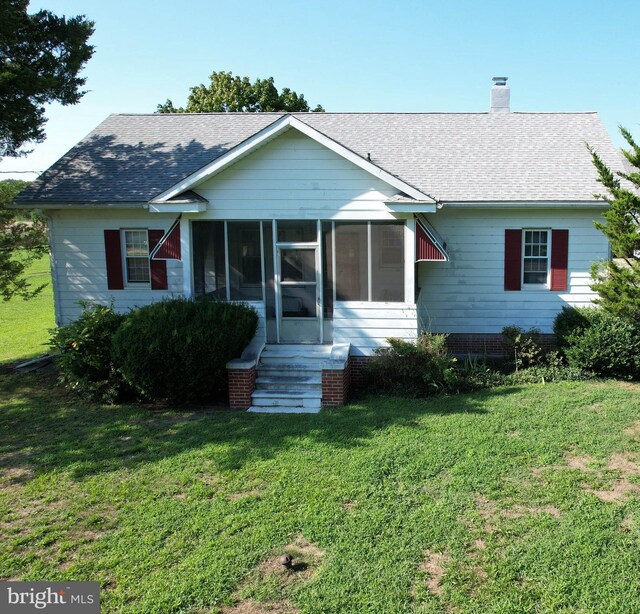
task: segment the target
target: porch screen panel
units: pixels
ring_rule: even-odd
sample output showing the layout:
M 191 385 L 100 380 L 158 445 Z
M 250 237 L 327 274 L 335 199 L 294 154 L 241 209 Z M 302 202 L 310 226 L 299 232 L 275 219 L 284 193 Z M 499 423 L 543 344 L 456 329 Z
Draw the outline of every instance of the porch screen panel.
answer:
M 404 301 L 404 224 L 400 223 L 394 224 L 385 223 L 383 224 L 371 223 L 371 250 L 372 268 L 371 273 L 372 301 L 399 302 Z
M 205 296 L 226 301 L 225 249 L 224 234 L 224 222 L 199 221 L 192 223 L 193 257 L 194 283 L 194 293 L 197 298 Z
M 333 255 L 332 225 L 331 222 L 322 222 L 322 239 L 323 243 L 322 256 L 323 299 L 324 311 L 325 317 L 331 319 L 333 315 Z
M 262 222 L 263 230 L 264 249 L 265 269 L 266 313 L 267 318 L 275 318 L 275 296 L 274 273 L 273 250 L 273 234 L 271 222 Z
M 336 291 L 336 300 L 343 301 L 368 301 L 368 225 L 364 223 L 336 223 L 335 229 L 336 239 L 336 271 L 335 275 Z
M 260 244 L 260 231 L 259 222 L 228 222 L 228 250 L 229 262 L 230 296 L 231 300 L 252 300 L 259 301 L 263 299 L 262 286 L 262 266 Z

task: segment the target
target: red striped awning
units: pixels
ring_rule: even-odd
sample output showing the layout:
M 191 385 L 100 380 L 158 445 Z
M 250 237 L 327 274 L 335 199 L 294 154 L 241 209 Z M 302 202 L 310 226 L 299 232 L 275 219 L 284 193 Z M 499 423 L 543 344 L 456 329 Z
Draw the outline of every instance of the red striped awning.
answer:
M 429 261 L 447 261 L 448 259 L 446 252 L 429 230 L 425 227 L 419 219 L 416 222 L 416 262 Z

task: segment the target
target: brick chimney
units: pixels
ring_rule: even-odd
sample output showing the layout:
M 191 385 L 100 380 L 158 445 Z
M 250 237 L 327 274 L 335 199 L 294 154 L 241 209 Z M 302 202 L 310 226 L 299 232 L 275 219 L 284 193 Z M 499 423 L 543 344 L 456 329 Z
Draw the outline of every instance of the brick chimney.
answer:
M 491 88 L 490 101 L 490 112 L 510 112 L 510 89 L 506 83 L 508 78 L 506 77 L 493 77 L 494 86 Z

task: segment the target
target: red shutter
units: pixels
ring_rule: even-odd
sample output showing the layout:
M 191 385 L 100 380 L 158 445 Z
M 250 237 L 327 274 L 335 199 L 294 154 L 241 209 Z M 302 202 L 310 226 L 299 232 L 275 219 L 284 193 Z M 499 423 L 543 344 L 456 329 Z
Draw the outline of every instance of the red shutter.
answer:
M 551 265 L 550 288 L 553 291 L 566 291 L 568 287 L 568 242 L 569 230 L 552 230 L 551 253 Z
M 108 289 L 124 289 L 122 259 L 121 238 L 119 230 L 104 230 L 105 251 L 106 259 L 107 281 Z
M 150 264 L 151 276 L 151 286 L 152 290 L 166 290 L 168 286 L 167 277 L 167 266 L 165 260 L 151 260 Z M 149 240 L 149 251 L 151 252 L 156 246 L 164 234 L 164 230 L 148 230 Z
M 517 291 L 521 290 L 522 233 L 521 229 L 507 229 L 505 232 L 505 246 L 504 269 L 504 289 L 508 291 Z

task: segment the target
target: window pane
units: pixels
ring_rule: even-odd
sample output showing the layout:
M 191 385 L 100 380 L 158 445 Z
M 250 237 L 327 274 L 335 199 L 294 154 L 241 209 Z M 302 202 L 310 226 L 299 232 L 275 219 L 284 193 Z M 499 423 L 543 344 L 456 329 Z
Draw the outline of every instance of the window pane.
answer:
M 208 296 L 220 300 L 226 300 L 225 248 L 224 243 L 224 222 L 192 222 L 194 279 L 194 293 L 196 297 Z
M 368 301 L 367 224 L 358 224 L 336 223 L 336 299 L 342 301 Z
M 404 226 L 401 222 L 397 224 L 371 224 L 371 244 L 372 270 L 371 274 L 372 294 L 372 301 L 385 301 L 402 302 L 404 298 Z
M 126 230 L 125 234 L 126 256 L 131 257 L 145 257 L 149 255 L 147 231 L 145 230 Z
M 283 249 L 281 252 L 281 269 L 282 281 L 287 282 L 316 282 L 315 250 L 307 249 Z
M 127 281 L 131 283 L 147 283 L 150 281 L 149 260 L 148 258 L 132 258 L 126 257 Z
M 227 224 L 228 232 L 229 268 L 230 276 L 230 295 L 232 300 L 262 300 L 262 269 L 260 249 L 260 231 L 259 222 L 230 222 Z
M 278 242 L 317 242 L 317 222 L 314 220 L 300 220 L 298 221 L 277 221 Z
M 282 312 L 283 317 L 316 317 L 316 284 L 302 286 L 288 285 L 281 287 L 282 295 Z
M 545 284 L 547 280 L 547 276 L 546 272 L 524 272 L 524 284 Z

